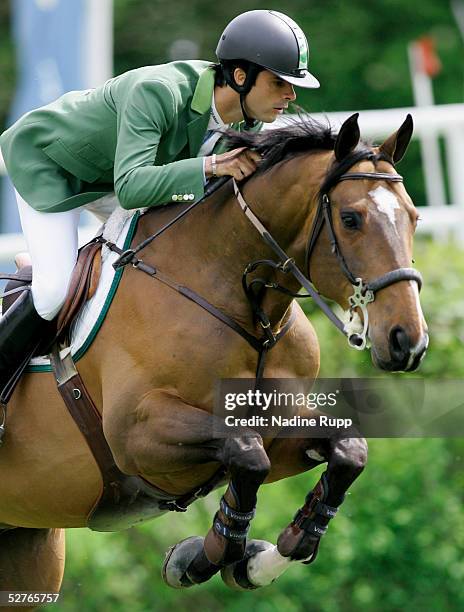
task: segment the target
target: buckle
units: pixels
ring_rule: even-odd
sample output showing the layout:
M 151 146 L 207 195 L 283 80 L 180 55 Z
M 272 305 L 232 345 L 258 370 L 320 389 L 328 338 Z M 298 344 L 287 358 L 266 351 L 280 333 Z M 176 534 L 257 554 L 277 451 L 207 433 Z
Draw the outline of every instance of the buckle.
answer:
M 295 259 L 290 257 L 284 262 L 279 263 L 277 267 L 282 271 L 282 272 L 287 273 L 288 271 L 287 267 L 291 264 L 295 264 Z
M 188 508 L 179 505 L 176 500 L 171 500 L 167 501 L 163 501 L 159 503 L 159 508 L 163 510 L 165 509 L 170 511 L 181 512 L 186 512 Z
M 124 251 L 119 257 L 112 265 L 115 270 L 119 270 L 118 269 L 127 265 L 131 263 L 133 263 L 133 259 L 135 258 L 135 252 L 133 249 L 129 249 L 125 251 Z

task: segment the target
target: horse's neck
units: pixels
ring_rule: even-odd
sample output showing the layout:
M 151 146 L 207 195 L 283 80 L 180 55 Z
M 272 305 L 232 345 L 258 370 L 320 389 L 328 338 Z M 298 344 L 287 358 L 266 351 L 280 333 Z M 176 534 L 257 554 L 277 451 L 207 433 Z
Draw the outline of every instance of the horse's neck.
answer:
M 245 325 L 250 325 L 250 307 L 241 287 L 242 273 L 248 263 L 258 259 L 276 259 L 275 255 L 242 211 L 230 187 L 195 209 L 173 227 L 150 248 L 154 265 L 180 283 L 188 286 Z M 256 177 L 246 185 L 243 191 L 248 204 L 282 248 L 298 261 L 304 259 L 304 241 L 300 236 L 308 233 L 308 208 L 312 192 L 297 181 L 298 169 L 296 163 L 290 162 L 280 169 L 274 168 L 264 175 Z M 267 291 L 263 305 L 271 316 L 271 323 L 276 326 L 285 314 L 293 298 L 280 293 Z M 275 280 L 275 272 L 270 268 L 259 268 L 257 276 L 267 280 Z M 285 279 L 285 285 L 296 292 L 299 288 L 295 281 Z M 147 215 L 144 231 L 147 235 L 153 230 Z

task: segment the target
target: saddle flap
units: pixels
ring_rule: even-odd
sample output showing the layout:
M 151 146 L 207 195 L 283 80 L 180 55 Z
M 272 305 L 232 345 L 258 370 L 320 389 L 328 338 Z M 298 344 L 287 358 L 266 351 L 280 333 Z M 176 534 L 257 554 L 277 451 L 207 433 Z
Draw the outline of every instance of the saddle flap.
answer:
M 57 336 L 61 335 L 70 324 L 85 302 L 95 294 L 100 279 L 102 266 L 101 255 L 101 243 L 97 241 L 92 241 L 80 249 L 77 262 L 72 275 L 66 300 L 58 316 L 57 323 Z M 0 273 L 0 278 L 9 281 L 5 288 L 5 295 L 1 305 L 3 315 L 19 296 L 22 289 L 27 291 L 32 281 L 32 268 L 29 264 L 30 258 L 28 254 L 21 253 L 14 258 L 19 270 L 13 274 L 6 274 Z
M 101 250 L 102 244 L 97 241 L 92 241 L 80 249 L 78 259 L 72 275 L 66 300 L 58 316 L 57 325 L 57 337 L 60 337 L 70 324 L 85 302 L 93 296 L 97 288 L 101 273 Z

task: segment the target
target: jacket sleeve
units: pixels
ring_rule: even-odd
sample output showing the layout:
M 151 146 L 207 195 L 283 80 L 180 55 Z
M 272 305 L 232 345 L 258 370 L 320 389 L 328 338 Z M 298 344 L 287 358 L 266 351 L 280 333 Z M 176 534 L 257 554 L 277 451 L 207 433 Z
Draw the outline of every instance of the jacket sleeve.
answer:
M 174 96 L 168 85 L 160 81 L 145 81 L 135 85 L 128 94 L 127 99 L 120 110 L 118 118 L 118 133 L 114 167 L 115 177 L 115 190 L 122 207 L 128 209 L 157 205 L 170 202 L 177 199 L 176 194 L 187 194 L 190 200 L 199 200 L 204 193 L 203 157 L 186 159 L 162 165 L 155 165 L 158 147 L 161 138 L 169 129 L 174 119 L 176 110 Z

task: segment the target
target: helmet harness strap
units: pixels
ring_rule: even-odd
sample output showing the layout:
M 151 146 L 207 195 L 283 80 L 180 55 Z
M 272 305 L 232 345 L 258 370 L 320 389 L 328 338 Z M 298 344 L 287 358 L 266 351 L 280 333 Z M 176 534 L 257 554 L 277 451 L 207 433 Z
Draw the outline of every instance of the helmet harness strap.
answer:
M 245 108 L 245 98 L 255 83 L 259 72 L 264 69 L 250 61 L 246 74 L 245 82 L 241 86 L 236 82 L 233 73 L 232 66 L 225 62 L 221 62 L 224 76 L 227 84 L 238 93 L 240 94 L 240 103 L 242 112 L 245 122 L 247 128 L 252 128 L 258 123 L 257 120 L 249 116 Z

